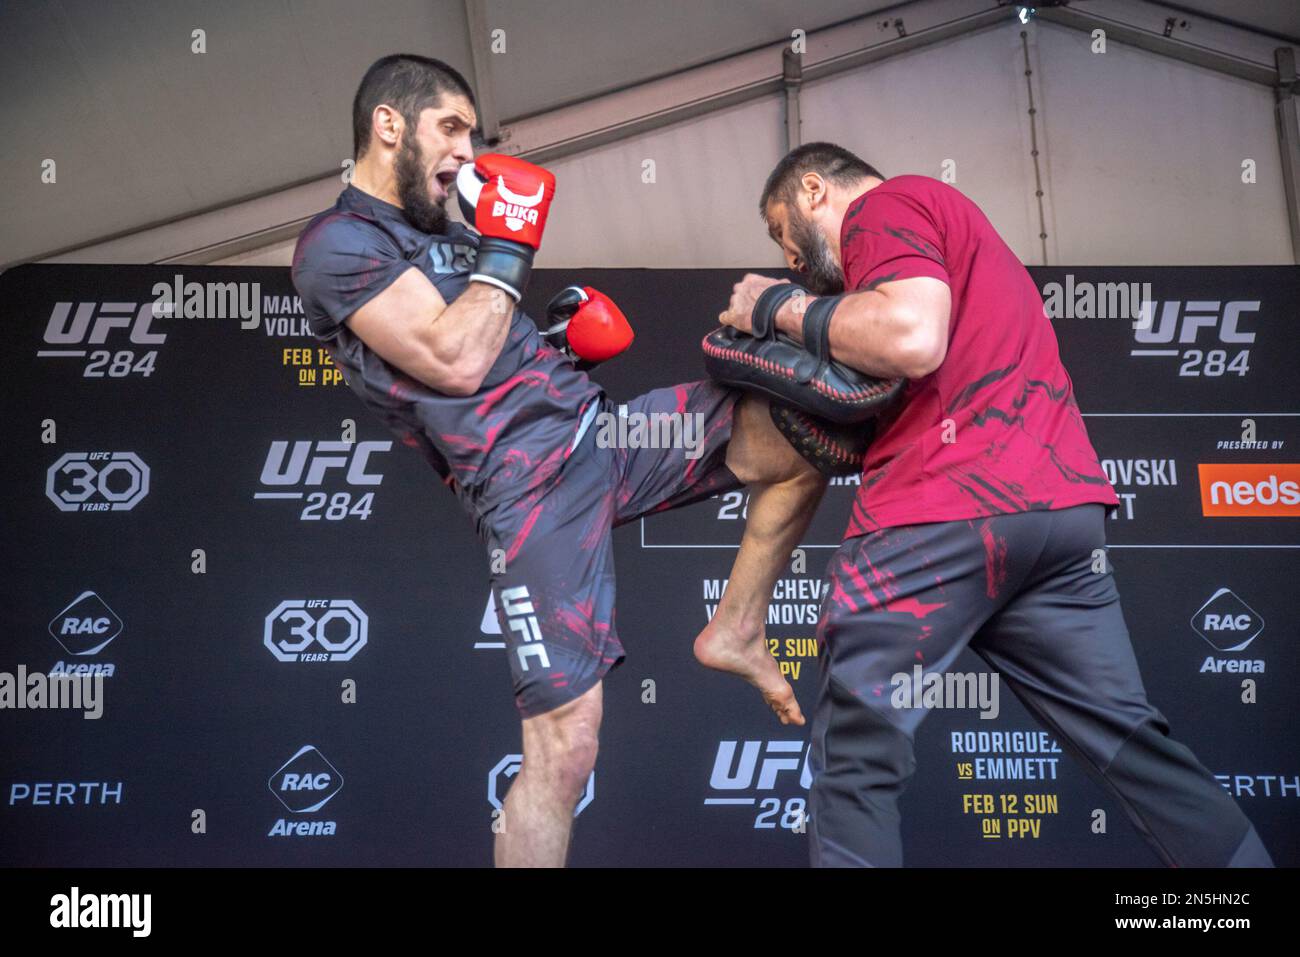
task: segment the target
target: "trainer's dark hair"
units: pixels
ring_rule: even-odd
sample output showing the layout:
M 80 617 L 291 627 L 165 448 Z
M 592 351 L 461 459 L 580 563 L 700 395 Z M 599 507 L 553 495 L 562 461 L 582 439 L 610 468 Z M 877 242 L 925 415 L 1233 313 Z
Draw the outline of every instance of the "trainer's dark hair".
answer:
M 352 115 L 355 157 L 359 159 L 368 148 L 374 108 L 382 104 L 387 104 L 397 109 L 409 124 L 417 123 L 420 112 L 429 107 L 440 105 L 443 95 L 449 93 L 463 95 L 473 106 L 475 102 L 470 86 L 461 74 L 443 61 L 414 54 L 396 54 L 383 57 L 370 66 L 361 81 L 354 98 Z
M 784 204 L 792 204 L 796 196 L 800 179 L 806 172 L 816 172 L 828 181 L 842 185 L 847 185 L 867 176 L 885 179 L 876 169 L 849 151 L 835 144 L 824 142 L 813 142 L 798 147 L 790 152 L 779 162 L 766 181 L 759 203 L 760 214 L 765 220 L 769 203 L 774 200 Z

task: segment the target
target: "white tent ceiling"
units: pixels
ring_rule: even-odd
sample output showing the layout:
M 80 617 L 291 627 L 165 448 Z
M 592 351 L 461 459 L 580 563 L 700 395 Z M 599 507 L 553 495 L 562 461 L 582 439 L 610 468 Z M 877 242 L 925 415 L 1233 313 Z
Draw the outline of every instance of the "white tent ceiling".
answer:
M 380 56 L 397 51 L 435 55 L 473 77 L 465 4 L 459 0 L 385 0 L 362 4 L 343 0 L 246 0 L 216 3 L 191 0 L 63 0 L 51 3 L 3 3 L 0 15 L 0 81 L 5 91 L 0 165 L 5 179 L 0 214 L 7 226 L 0 262 L 39 256 L 327 176 L 352 154 L 348 107 L 364 68 Z M 485 5 L 488 26 L 505 31 L 506 53 L 488 58 L 497 109 L 507 119 L 530 114 L 779 39 L 790 32 L 787 0 L 736 3 L 675 0 L 650 5 L 636 0 L 569 0 L 561 4 L 495 0 Z M 869 9 L 859 0 L 820 0 L 802 5 L 799 24 L 810 30 Z M 41 184 L 41 162 L 50 157 L 56 162 L 57 183 Z M 206 31 L 206 53 L 191 53 L 191 33 Z
M 885 19 L 900 5 L 852 0 L 748 0 L 566 0 L 561 4 L 510 0 L 385 0 L 364 4 L 339 0 L 115 0 L 57 0 L 40 4 L 12 2 L 0 6 L 0 80 L 6 93 L 0 113 L 3 119 L 0 264 L 45 257 L 283 191 L 336 174 L 351 151 L 348 106 L 360 73 L 377 57 L 400 50 L 438 56 L 474 78 L 470 16 L 504 33 L 506 52 L 479 57 L 479 87 L 488 86 L 496 114 L 507 123 L 785 40 L 795 28 L 813 31 L 869 14 Z M 1300 44 L 1300 3 L 1283 0 L 1185 0 L 1170 7 L 1170 16 L 1207 14 L 1269 35 L 1279 43 Z M 205 31 L 206 53 L 190 52 L 194 30 Z M 56 182 L 42 183 L 42 163 L 56 162 Z M 1088 10 L 1090 0 L 1075 0 L 1072 9 Z

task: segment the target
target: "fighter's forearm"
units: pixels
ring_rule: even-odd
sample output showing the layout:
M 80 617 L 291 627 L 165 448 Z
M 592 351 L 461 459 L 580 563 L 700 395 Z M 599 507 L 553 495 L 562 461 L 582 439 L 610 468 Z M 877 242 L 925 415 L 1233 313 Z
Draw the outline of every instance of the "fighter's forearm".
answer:
M 478 387 L 496 360 L 507 338 L 514 305 L 509 296 L 497 287 L 485 283 L 471 282 L 466 290 L 432 320 L 429 327 L 430 348 L 438 364 L 454 371 L 458 381 L 465 383 L 466 395 L 478 391 Z
M 932 343 L 921 320 L 903 303 L 881 291 L 866 290 L 844 296 L 833 314 L 830 332 L 831 356 L 849 367 L 880 378 L 918 378 L 930 372 L 935 366 Z M 813 298 L 796 296 L 786 300 L 776 315 L 777 329 L 801 342 L 804 315 Z

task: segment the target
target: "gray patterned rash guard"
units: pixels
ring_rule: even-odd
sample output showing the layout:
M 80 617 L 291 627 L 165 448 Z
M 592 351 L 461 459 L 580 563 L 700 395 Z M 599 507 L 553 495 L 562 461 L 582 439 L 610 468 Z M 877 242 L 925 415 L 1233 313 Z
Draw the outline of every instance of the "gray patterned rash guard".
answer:
M 420 269 L 449 304 L 466 289 L 477 252 L 478 234 L 454 221 L 438 236 L 421 232 L 407 222 L 400 209 L 349 185 L 332 208 L 313 218 L 299 238 L 293 257 L 292 275 L 313 334 L 327 348 L 351 389 L 408 445 L 419 450 L 457 494 L 483 534 L 481 519 L 497 506 L 524 495 L 554 475 L 566 459 L 579 428 L 583 412 L 603 390 L 542 339 L 532 319 L 515 307 L 506 341 L 477 394 L 466 397 L 445 395 L 411 378 L 369 349 L 348 327 L 346 319 L 412 267 Z

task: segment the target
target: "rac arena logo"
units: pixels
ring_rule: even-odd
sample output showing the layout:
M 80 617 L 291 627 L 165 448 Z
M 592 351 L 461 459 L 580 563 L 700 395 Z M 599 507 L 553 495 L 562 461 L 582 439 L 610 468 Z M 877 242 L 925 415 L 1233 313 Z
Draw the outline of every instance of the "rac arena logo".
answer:
M 101 651 L 123 631 L 123 622 L 95 592 L 87 590 L 79 595 L 50 621 L 48 628 L 51 635 L 70 656 L 91 656 Z
M 97 655 L 123 632 L 123 622 L 97 593 L 87 590 L 79 595 L 50 621 L 48 627 L 49 633 L 68 655 L 82 658 Z M 86 675 L 101 674 L 108 678 L 115 673 L 115 664 L 110 662 L 86 662 L 70 663 L 59 660 L 49 673 L 63 675 Z
M 292 814 L 313 814 L 323 808 L 343 787 L 343 776 L 316 747 L 309 745 L 303 747 L 271 776 L 267 786 L 284 807 Z M 280 817 L 273 826 L 267 837 L 294 837 L 333 836 L 336 832 L 336 822 L 332 820 L 291 820 Z
M 153 331 L 151 327 L 156 315 L 153 302 L 79 302 L 56 302 L 42 336 L 45 348 L 38 349 L 37 358 L 68 358 L 80 360 L 84 378 L 124 378 L 130 376 L 148 377 L 154 370 L 158 348 L 167 340 L 165 333 Z
M 370 516 L 374 502 L 374 490 L 383 482 L 383 474 L 375 470 L 370 456 L 391 451 L 392 440 L 364 441 L 277 441 L 271 442 L 260 476 L 260 490 L 254 493 L 254 500 L 291 500 L 303 503 L 299 517 L 301 521 L 338 521 L 355 518 L 364 521 Z M 326 491 L 323 487 L 328 485 L 337 491 Z
M 352 600 L 307 599 L 282 601 L 265 619 L 263 644 L 281 662 L 326 662 L 349 661 L 366 645 L 368 636 L 368 617 Z
M 64 454 L 49 467 L 46 478 L 46 495 L 62 512 L 130 511 L 148 494 L 150 470 L 135 453 L 128 452 L 77 452 Z
M 1264 629 L 1265 622 L 1259 614 L 1228 588 L 1219 588 L 1194 614 L 1190 623 L 1193 630 L 1219 653 L 1244 651 Z M 1263 659 L 1226 658 L 1210 655 L 1205 658 L 1200 669 L 1200 673 L 1265 673 L 1265 663 Z
M 1202 510 L 1205 517 L 1252 517 L 1273 518 L 1300 517 L 1300 464 L 1227 463 L 1198 465 Z

